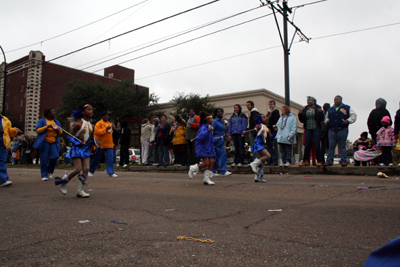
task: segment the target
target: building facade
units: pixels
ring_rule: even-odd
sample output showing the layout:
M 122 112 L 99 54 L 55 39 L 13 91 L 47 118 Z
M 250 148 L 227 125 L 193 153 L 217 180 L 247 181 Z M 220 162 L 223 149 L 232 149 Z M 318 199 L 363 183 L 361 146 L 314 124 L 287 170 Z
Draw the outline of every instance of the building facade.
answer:
M 45 61 L 45 57 L 43 53 L 39 51 L 30 51 L 29 55 L 15 61 L 7 64 L 7 73 L 5 78 L 4 73 L 5 63 L 0 64 L 0 94 L 5 97 L 4 103 L 2 98 L 0 98 L 0 106 L 3 110 L 3 104 L 4 104 L 6 114 L 8 114 L 14 125 L 19 127 L 25 134 L 36 135 L 35 130 L 37 121 L 43 116 L 45 109 L 50 107 L 57 109 L 61 103 L 63 92 L 68 90 L 67 86 L 70 81 L 76 78 L 92 81 L 97 81 L 107 85 L 122 80 L 134 83 L 135 71 L 118 65 L 109 67 L 104 70 L 104 76 L 90 73 Z M 6 83 L 6 90 L 4 93 L 4 83 Z M 149 89 L 140 85 L 140 88 L 145 89 Z

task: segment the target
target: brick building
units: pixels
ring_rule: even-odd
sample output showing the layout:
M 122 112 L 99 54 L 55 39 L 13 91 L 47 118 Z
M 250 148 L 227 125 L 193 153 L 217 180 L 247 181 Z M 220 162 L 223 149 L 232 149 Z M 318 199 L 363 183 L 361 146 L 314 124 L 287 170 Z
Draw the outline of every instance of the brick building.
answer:
M 35 135 L 36 122 L 42 117 L 45 109 L 49 107 L 58 108 L 61 102 L 63 92 L 67 90 L 67 85 L 72 79 L 77 78 L 92 81 L 98 81 L 107 84 L 114 83 L 123 80 L 134 83 L 134 79 L 135 71 L 118 65 L 112 66 L 104 69 L 104 76 L 90 73 L 45 61 L 45 57 L 41 51 L 30 51 L 29 55 L 15 61 L 7 64 L 7 70 L 6 81 L 4 79 L 4 61 L 0 66 L 0 95 L 4 96 L 4 82 L 6 82 L 5 102 L 5 112 L 9 115 L 13 125 L 20 127 L 25 134 L 30 134 Z M 3 108 L 3 98 L 0 96 L 0 107 Z M 149 88 L 140 86 L 141 89 L 149 90 Z

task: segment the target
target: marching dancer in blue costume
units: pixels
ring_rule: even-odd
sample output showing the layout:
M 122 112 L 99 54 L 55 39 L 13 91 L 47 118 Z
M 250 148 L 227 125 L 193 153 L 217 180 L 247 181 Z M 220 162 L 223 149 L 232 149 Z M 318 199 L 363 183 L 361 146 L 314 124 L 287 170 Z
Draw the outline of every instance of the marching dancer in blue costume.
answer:
M 253 143 L 252 152 L 257 152 L 260 157 L 255 159 L 250 165 L 251 168 L 256 174 L 254 178 L 254 182 L 265 182 L 264 177 L 264 170 L 263 172 L 264 163 L 271 157 L 266 148 L 265 149 L 266 143 L 266 138 L 270 138 L 271 134 L 270 131 L 266 125 L 267 121 L 267 117 L 264 115 L 258 115 L 262 116 L 257 119 L 258 122 L 253 130 L 257 133 L 255 141 Z
M 90 195 L 82 190 L 85 183 L 89 170 L 91 151 L 91 140 L 93 140 L 93 126 L 89 121 L 93 115 L 92 105 L 86 104 L 81 106 L 78 110 L 74 112 L 72 116 L 77 120 L 71 131 L 72 136 L 68 136 L 68 141 L 72 143 L 72 147 L 66 157 L 72 159 L 75 169 L 68 174 L 65 174 L 63 178 L 55 177 L 55 185 L 60 185 L 60 190 L 63 195 L 67 194 L 67 190 L 66 185 L 71 179 L 77 175 L 79 180 L 78 183 L 76 197 L 88 198 Z
M 217 167 L 219 167 L 221 175 L 228 176 L 233 174 L 227 170 L 227 154 L 225 148 L 225 135 L 227 131 L 227 125 L 224 123 L 223 118 L 224 110 L 221 108 L 216 108 L 214 112 L 213 129 L 213 137 L 216 139 L 222 138 L 214 144 L 215 160 L 214 166 L 212 171 L 214 176 L 220 176 L 217 173 Z
M 214 159 L 215 155 L 213 145 L 214 142 L 217 142 L 223 138 L 219 137 L 218 139 L 213 139 L 213 127 L 211 126 L 213 122 L 213 118 L 210 113 L 202 112 L 200 114 L 200 122 L 201 126 L 196 135 L 195 151 L 197 158 L 202 158 L 202 163 L 200 164 L 191 165 L 189 169 L 188 175 L 191 180 L 195 174 L 202 168 L 207 168 L 204 173 L 204 177 L 203 181 L 205 185 L 212 185 L 216 184 L 209 179 L 213 176 L 212 170 L 214 165 Z

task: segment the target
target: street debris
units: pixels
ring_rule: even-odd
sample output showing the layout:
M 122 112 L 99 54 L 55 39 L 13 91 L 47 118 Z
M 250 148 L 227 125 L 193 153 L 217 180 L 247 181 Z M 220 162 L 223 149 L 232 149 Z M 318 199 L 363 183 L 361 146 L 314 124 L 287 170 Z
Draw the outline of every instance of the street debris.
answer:
M 174 211 L 176 209 L 168 209 L 163 211 L 166 211 L 164 212 Z
M 81 220 L 83 221 L 80 221 L 78 222 L 83 224 L 84 223 L 89 223 L 91 221 L 87 220 Z
M 127 225 L 127 223 L 114 221 L 111 221 L 112 223 L 121 224 Z
M 214 243 L 214 241 L 209 239 L 207 239 L 203 240 L 191 237 L 179 236 L 176 238 L 180 241 L 184 240 L 191 241 L 196 241 L 204 243 Z
M 378 171 L 377 176 L 380 178 L 388 178 L 388 177 L 385 173 L 379 172 Z
M 280 212 L 283 210 L 281 209 L 272 209 L 267 211 L 271 212 Z

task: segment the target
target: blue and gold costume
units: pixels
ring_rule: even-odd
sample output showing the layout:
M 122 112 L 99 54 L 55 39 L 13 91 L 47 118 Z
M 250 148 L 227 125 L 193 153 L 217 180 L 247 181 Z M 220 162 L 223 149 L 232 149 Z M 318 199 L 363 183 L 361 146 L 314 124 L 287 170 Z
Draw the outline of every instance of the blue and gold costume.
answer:
M 252 152 L 257 152 L 261 150 L 265 149 L 267 135 L 268 133 L 268 127 L 263 124 L 261 124 L 261 129 L 257 132 L 256 139 L 254 140 L 252 148 Z
M 91 123 L 83 119 L 82 120 L 82 127 L 76 132 L 75 137 L 85 142 L 85 145 L 81 145 L 79 141 L 74 138 L 70 136 L 68 136 L 68 141 L 72 143 L 72 146 L 70 150 L 66 156 L 68 158 L 81 158 L 83 159 L 88 157 L 91 156 L 91 151 L 90 146 L 92 145 L 88 142 L 93 131 L 93 127 L 92 127 Z

